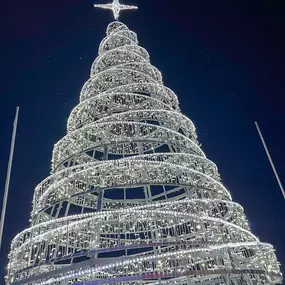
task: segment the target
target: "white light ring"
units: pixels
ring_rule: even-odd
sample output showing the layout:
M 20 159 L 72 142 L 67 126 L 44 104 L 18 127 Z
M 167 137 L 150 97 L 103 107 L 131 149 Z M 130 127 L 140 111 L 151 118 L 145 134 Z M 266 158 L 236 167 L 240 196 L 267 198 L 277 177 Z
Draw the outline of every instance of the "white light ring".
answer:
M 248 267 L 241 269 L 224 269 L 224 268 L 212 270 L 213 269 L 205 270 L 183 270 L 175 274 L 168 273 L 166 276 L 163 272 L 162 277 L 169 277 L 173 278 L 161 283 L 164 284 L 169 284 L 169 281 L 174 281 L 183 278 L 184 275 L 185 279 L 187 275 L 198 275 L 200 281 L 202 276 L 227 274 L 232 278 L 236 274 L 239 278 L 241 274 L 245 275 L 248 274 L 263 275 L 267 275 L 271 277 L 270 284 L 274 284 L 272 278 L 275 277 L 274 281 L 282 282 L 282 275 L 274 272 L 261 269 L 259 264 L 259 267 L 254 268 L 252 267 L 248 268 Z M 95 273 L 91 275 L 93 279 L 91 280 L 96 280 L 101 279 L 99 284 L 103 284 L 108 282 L 109 284 L 113 284 L 121 276 L 118 272 L 114 272 L 111 274 L 100 271 L 96 273 L 98 274 L 96 277 Z M 47 276 L 41 274 L 45 273 L 40 271 L 38 267 L 34 267 L 33 269 L 38 277 L 34 278 L 34 277 L 30 278 L 25 276 L 22 278 L 25 278 L 24 283 L 20 281 L 16 281 L 14 284 L 16 285 L 25 284 L 28 282 L 37 282 L 38 279 L 44 279 L 44 276 L 47 278 L 52 278 L 55 283 L 59 284 L 60 280 L 55 280 L 53 276 Z M 143 271 L 142 275 L 133 274 L 134 277 L 141 276 L 142 280 L 154 279 L 158 279 L 157 273 L 152 274 L 147 271 Z M 55 276 L 59 276 L 63 273 L 59 271 L 53 266 L 49 266 L 50 269 L 46 271 L 51 271 Z M 79 271 L 84 274 L 88 272 L 83 269 L 90 265 L 88 264 L 83 266 Z M 120 261 L 116 261 L 116 266 L 118 267 L 122 265 Z M 181 259 L 176 259 L 182 262 L 185 258 L 180 254 Z M 76 285 L 82 285 L 87 282 L 77 282 Z M 157 259 L 148 259 L 147 262 L 152 262 Z M 93 281 L 89 281 L 88 284 L 97 284 L 97 282 L 93 283 Z M 66 268 L 67 272 L 71 272 L 70 267 Z M 78 270 L 73 267 L 72 272 L 78 271 Z M 183 267 L 183 264 L 179 264 L 179 268 Z M 128 276 L 125 281 L 130 281 Z M 36 276 L 33 272 L 30 276 Z M 140 258 L 136 260 L 140 263 Z M 72 277 L 78 277 L 77 275 Z M 157 284 L 156 282 L 151 284 Z M 35 283 L 38 284 L 43 284 L 41 283 Z M 27 272 L 28 276 L 30 274 Z M 119 279 L 122 281 L 123 281 L 123 279 Z M 170 259 L 170 257 L 167 258 Z M 110 279 L 105 279 L 108 278 Z
M 205 249 L 190 249 L 188 250 L 177 251 L 175 252 L 158 254 L 144 257 L 137 257 L 128 259 L 128 260 L 106 265 L 93 267 L 83 270 L 75 270 L 66 272 L 64 276 L 58 277 L 51 277 L 50 279 L 43 281 L 39 283 L 35 283 L 35 285 L 47 285 L 52 283 L 64 281 L 69 279 L 78 278 L 85 275 L 89 274 L 93 274 L 108 270 L 113 269 L 119 266 L 124 267 L 122 266 L 127 266 L 131 264 L 134 264 L 138 262 L 156 261 L 167 258 L 171 257 L 177 260 L 181 255 L 181 259 L 187 255 L 199 252 L 203 252 Z M 257 242 L 250 242 L 248 243 L 244 242 L 242 243 L 238 243 L 226 245 L 222 245 L 218 247 L 209 247 L 206 251 L 217 251 L 225 249 L 240 247 L 256 246 L 260 246 L 261 243 Z
M 66 154 L 69 154 L 63 158 L 65 159 L 58 160 L 53 166 L 55 166 L 51 173 L 55 173 L 67 167 L 66 163 L 67 164 L 71 164 L 70 166 L 76 164 L 80 165 L 84 163 L 94 161 L 102 161 L 87 155 L 88 152 L 99 151 L 103 151 L 103 147 L 105 146 L 109 148 L 109 154 L 117 156 L 117 160 L 122 159 L 120 152 L 114 152 L 113 148 L 117 146 L 130 146 L 135 143 L 138 144 L 142 143 L 148 146 L 146 152 L 155 150 L 161 146 L 166 145 L 173 147 L 180 148 L 180 152 L 197 155 L 201 155 L 201 157 L 204 157 L 195 150 L 192 145 L 185 145 L 183 141 L 177 141 L 176 138 L 173 140 L 162 140 L 153 136 L 157 134 L 157 132 L 151 137 L 142 139 L 138 138 L 134 139 L 131 143 L 129 138 L 122 137 L 116 138 L 110 141 L 106 142 L 99 142 L 96 144 L 90 144 L 88 140 L 83 139 L 84 144 L 82 149 L 75 148 L 76 144 L 72 140 L 67 144 L 63 146 L 63 151 L 59 150 L 59 153 L 56 154 L 61 157 Z M 129 150 L 123 154 L 130 156 L 135 156 L 139 155 L 139 150 Z M 70 150 L 71 149 L 77 152 L 76 153 L 69 155 Z M 85 159 L 84 156 L 88 156 Z
M 135 121 L 139 119 L 143 120 L 147 120 L 160 122 L 164 122 L 167 128 L 176 131 L 182 129 L 192 137 L 190 138 L 195 138 L 194 140 L 197 145 L 198 143 L 196 140 L 197 136 L 196 133 L 196 129 L 192 121 L 181 113 L 176 111 L 170 110 L 172 111 L 161 109 L 132 109 L 132 110 L 119 113 L 115 113 L 111 115 L 102 118 L 96 121 L 96 122 L 100 123 L 106 121 Z M 166 116 L 162 119 L 163 114 Z M 140 114 L 142 115 L 140 118 Z M 154 117 L 157 116 L 157 118 Z M 178 124 L 179 121 L 179 126 Z
M 97 148 L 105 144 L 116 143 L 116 139 L 119 144 L 121 141 L 128 142 L 132 137 L 133 143 L 135 139 L 140 142 L 146 142 L 152 140 L 165 144 L 167 143 L 172 144 L 176 144 L 180 147 L 189 150 L 190 153 L 194 153 L 203 157 L 206 157 L 202 150 L 196 143 L 180 133 L 164 127 L 145 123 L 126 121 L 116 121 L 118 122 L 99 123 L 93 122 L 79 129 L 69 133 L 55 144 L 52 156 L 52 171 L 54 171 L 58 166 L 74 156 L 90 149 Z M 138 136 L 138 134 L 127 134 L 132 136 L 127 137 L 124 129 L 119 135 L 110 133 L 110 130 L 121 126 L 124 127 L 128 126 L 133 129 L 138 128 L 150 129 L 149 133 L 144 134 L 144 136 Z M 92 141 L 86 138 L 86 135 L 92 135 Z M 159 138 L 158 134 L 164 134 L 165 138 Z M 94 141 L 95 137 L 97 141 Z
M 149 58 L 148 52 L 142 47 L 141 46 L 127 45 L 123 47 L 118 47 L 109 51 L 108 51 L 101 55 L 96 58 L 92 65 L 91 70 L 91 77 L 95 75 L 95 73 L 96 73 L 102 70 L 98 70 L 97 68 L 106 57 L 112 56 L 112 53 L 120 53 L 120 52 L 128 54 L 132 54 L 136 57 L 140 58 L 140 62 L 150 63 Z M 137 47 L 136 49 L 133 47 Z
M 108 36 L 109 35 L 110 35 L 115 33 L 120 30 L 129 30 L 129 29 L 126 25 L 119 21 L 115 21 L 108 24 L 106 32 Z
M 259 241 L 257 237 L 248 230 L 240 226 L 228 221 L 218 218 L 196 214 L 184 213 L 179 213 L 181 212 L 159 209 L 149 209 L 139 210 L 135 208 L 129 208 L 130 211 L 125 213 L 119 210 L 115 211 L 105 211 L 103 215 L 99 215 L 95 212 L 89 215 L 84 219 L 79 220 L 71 222 L 70 221 L 65 225 L 55 227 L 38 235 L 34 235 L 28 239 L 23 243 L 19 246 L 15 247 L 11 247 L 11 254 L 16 254 L 16 252 L 20 251 L 23 247 L 28 246 L 29 247 L 32 242 L 37 243 L 48 242 L 50 235 L 54 237 L 56 232 L 63 235 L 68 232 L 70 233 L 76 230 L 80 233 L 80 225 L 83 229 L 88 227 L 89 222 L 94 222 L 94 225 L 100 225 L 104 224 L 104 222 L 108 223 L 115 224 L 119 216 L 131 214 L 136 214 L 137 216 L 132 218 L 133 220 L 129 219 L 129 224 L 135 221 L 140 222 L 140 217 L 145 217 L 141 220 L 145 220 L 153 215 L 157 214 L 159 218 L 165 217 L 165 219 L 172 217 L 184 219 L 183 223 L 193 222 L 198 223 L 196 222 L 204 223 L 204 222 L 223 225 L 236 230 L 245 234 L 249 237 L 256 241 Z M 112 219 L 104 220 L 108 216 L 113 216 L 114 222 Z M 146 231 L 150 231 L 153 224 L 151 224 Z M 164 227 L 168 228 L 174 226 L 171 224 Z M 16 243 L 15 237 L 13 240 L 13 245 Z M 42 225 L 37 225 L 39 229 Z M 53 222 L 57 224 L 59 222 L 55 221 Z M 31 232 L 33 231 L 28 229 L 27 231 Z M 23 232 L 18 235 L 23 235 Z M 108 234 L 103 232 L 102 234 Z
M 124 46 L 125 44 L 123 43 L 127 43 L 130 45 L 138 45 L 138 41 L 136 33 L 128 29 L 120 29 L 111 34 L 106 36 L 101 42 L 99 46 L 98 54 L 100 55 L 107 51 L 111 50 L 110 49 L 106 49 L 105 46 L 106 44 L 114 46 L 114 41 L 119 39 L 122 41 L 122 45 L 116 45 L 112 48 L 111 49 L 115 48 L 119 46 Z
M 97 189 L 89 191 L 81 191 L 77 189 L 77 193 L 70 193 L 69 187 L 66 191 L 62 192 L 60 196 L 56 196 L 56 192 L 48 193 L 49 189 L 43 194 L 33 206 L 33 210 L 31 214 L 33 220 L 37 215 L 50 208 L 56 205 L 60 202 L 66 201 L 68 199 L 73 199 L 79 196 L 84 196 L 84 195 L 97 192 Z M 144 185 L 160 185 L 162 184 L 168 186 L 179 186 L 184 189 L 185 187 L 190 188 L 191 186 L 187 183 L 173 184 L 165 179 L 164 181 L 158 179 L 158 182 L 140 181 L 136 183 L 128 183 L 125 181 L 115 184 L 100 187 L 99 190 L 103 190 L 105 191 L 112 190 L 115 188 L 125 188 L 140 187 Z M 206 192 L 214 193 L 213 199 L 220 199 L 218 197 L 224 197 L 229 199 L 225 194 L 220 191 L 216 191 L 209 187 L 200 187 L 196 186 L 198 190 Z M 171 201 L 177 199 L 186 198 L 188 194 L 182 193 L 177 195 L 175 198 L 167 199 Z M 105 199 L 104 197 L 104 201 L 110 203 L 111 201 L 109 198 Z M 113 204 L 117 201 L 118 204 L 122 200 L 112 200 Z M 54 201 L 47 201 L 52 198 Z M 101 175 L 99 179 L 103 180 Z M 83 183 L 81 178 L 79 182 Z M 121 181 L 124 177 L 120 177 Z M 52 197 L 47 195 L 50 193 Z M 136 177 L 132 178 L 135 179 Z M 116 179 L 119 180 L 119 178 Z M 129 201 L 132 202 L 132 200 Z
M 124 111 L 120 113 L 116 113 L 109 115 L 108 113 L 104 116 L 94 114 L 94 119 L 90 118 L 81 123 L 81 128 L 91 123 L 98 123 L 124 121 L 138 122 L 146 120 L 146 121 L 153 121 L 163 123 L 161 126 L 177 132 L 182 129 L 184 137 L 185 136 L 197 144 L 198 144 L 195 126 L 193 125 L 192 121 L 185 116 L 180 113 L 173 111 L 168 111 L 161 109 L 135 109 L 135 108 L 130 111 Z M 74 128 L 74 131 L 80 128 Z M 151 122 L 148 124 L 152 124 Z
M 210 280 L 213 283 L 217 283 L 217 281 L 224 281 L 221 276 L 229 276 L 230 280 L 234 282 L 240 280 L 240 276 L 265 275 L 270 277 L 270 282 L 262 283 L 264 285 L 282 284 L 282 275 L 280 274 L 259 269 L 223 269 L 207 270 L 183 270 L 183 269 L 176 273 L 151 273 L 147 272 L 134 274 L 130 276 L 122 275 L 117 273 L 116 275 L 104 272 L 99 272 L 89 275 L 92 279 L 91 281 L 87 281 L 72 283 L 75 285 L 83 285 L 87 284 L 92 285 L 115 284 L 128 284 L 139 281 L 144 282 L 148 282 L 142 284 L 159 285 L 169 285 L 186 284 L 190 275 L 191 281 L 195 284 L 203 282 L 203 283 L 210 284 Z M 11 285 L 21 285 L 35 281 L 43 277 L 35 278 L 25 278 L 25 280 L 20 279 Z M 27 275 L 33 276 L 41 270 L 43 266 L 40 266 L 40 268 L 36 267 L 31 270 L 31 273 L 27 272 Z M 57 284 L 61 284 L 60 281 L 52 277 Z M 52 269 L 49 265 L 49 268 L 42 272 L 51 271 Z M 35 283 L 35 285 L 42 285 L 42 283 Z M 54 275 L 58 275 L 56 270 Z M 71 283 L 74 279 L 73 277 L 70 281 Z M 159 278 L 167 278 L 161 280 Z M 63 284 L 67 284 L 65 280 Z
M 144 199 L 130 199 L 126 200 L 120 199 L 115 200 L 110 198 L 104 198 L 104 202 L 102 206 L 102 211 L 110 211 L 110 204 L 114 205 L 114 209 L 118 209 L 117 206 L 125 208 L 135 208 L 146 203 Z M 245 218 L 243 209 L 241 206 L 237 206 L 233 204 L 227 203 L 222 203 L 222 207 L 227 209 L 228 212 L 224 214 L 220 213 L 215 213 L 216 217 L 220 218 L 224 220 L 233 222 L 235 224 L 239 224 L 232 221 L 236 221 L 236 216 L 233 216 L 233 212 L 240 214 L 244 216 L 239 216 L 240 221 L 247 224 L 246 228 L 248 228 L 248 223 Z M 74 205 L 77 205 L 82 208 L 82 199 L 85 199 L 84 206 L 85 209 L 91 209 L 96 212 L 98 197 L 91 194 L 84 194 L 81 196 L 73 196 L 75 197 L 69 201 Z M 213 211 L 212 207 L 220 207 L 215 203 L 209 203 L 208 201 L 202 200 L 203 202 L 198 203 L 199 199 L 193 199 L 195 208 L 201 207 L 201 205 L 205 206 L 205 204 L 210 206 L 204 211 Z M 161 200 L 157 200 L 153 197 L 160 197 L 166 194 L 162 192 L 152 197 L 152 203 L 155 203 L 157 201 L 165 201 L 166 199 Z M 166 193 L 171 194 L 177 191 L 183 189 L 183 187 L 176 187 L 178 188 L 173 188 Z M 177 197 L 167 198 L 167 201 L 172 202 L 177 201 Z M 188 199 L 189 199 L 186 192 L 181 196 L 186 196 L 178 201 Z M 50 220 L 55 218 L 51 216 L 47 216 L 47 219 L 44 221 Z M 45 214 L 45 212 L 41 212 L 40 214 Z M 217 201 L 217 199 L 213 199 L 213 201 Z
M 107 70 L 103 71 L 102 71 L 89 79 L 84 85 L 81 91 L 80 96 L 80 102 L 81 102 L 90 98 L 91 97 L 96 96 L 104 92 L 109 92 L 114 88 L 134 83 L 140 83 L 142 80 L 144 83 L 161 84 L 160 82 L 156 80 L 152 77 L 140 71 L 138 71 L 131 69 L 123 68 L 125 69 L 118 69 L 115 67 L 113 67 Z M 119 78 L 123 78 L 124 74 L 122 73 L 126 73 L 124 79 L 129 81 L 126 82 L 128 83 L 119 81 L 120 85 L 110 86 L 103 86 L 107 84 L 105 80 L 104 79 L 104 83 L 100 83 L 100 88 L 103 88 L 103 90 L 96 89 L 95 90 L 93 85 L 96 84 L 95 85 L 99 83 L 101 79 L 106 77 L 106 73 L 109 76 L 113 76 L 117 73 L 121 73 Z M 134 77 L 138 75 L 138 79 Z M 90 89 L 92 94 L 91 96 L 90 94 Z M 118 82 L 115 83 L 118 84 Z M 107 82 L 110 83 L 112 82 Z
M 112 171 L 116 172 L 120 167 L 124 167 L 129 169 L 129 176 L 136 166 L 143 166 L 147 165 L 149 167 L 148 171 L 149 171 L 151 166 L 154 168 L 150 170 L 152 171 L 156 168 L 154 167 L 158 165 L 161 167 L 166 166 L 177 175 L 178 178 L 180 174 L 181 178 L 178 180 L 187 179 L 185 180 L 192 179 L 191 183 L 188 182 L 178 181 L 169 184 L 189 187 L 197 187 L 202 190 L 203 189 L 206 191 L 212 191 L 216 193 L 226 197 L 231 201 L 231 196 L 227 189 L 220 183 L 209 176 L 197 171 L 186 168 L 181 166 L 163 162 L 152 162 L 124 160 L 118 160 L 114 161 L 105 161 L 92 167 L 84 169 L 63 179 L 51 185 L 38 199 L 34 201 L 32 214 L 37 207 L 43 208 L 41 207 L 46 204 L 46 201 L 40 202 L 46 198 L 46 196 L 52 193 L 58 193 L 58 188 L 66 182 L 73 180 L 78 180 L 83 181 L 82 176 L 86 177 L 87 172 L 89 177 L 93 176 L 98 173 L 97 177 L 104 177 L 105 170 L 110 172 Z M 150 176 L 149 172 L 145 171 L 145 177 L 140 177 L 141 180 L 137 180 L 140 185 L 147 185 L 151 184 L 155 181 L 149 178 L 152 177 L 147 177 L 146 174 Z M 156 185 L 159 181 L 162 184 L 168 184 L 166 181 L 171 177 L 162 176 L 155 179 L 161 179 L 157 181 L 155 183 Z M 111 188 L 125 187 L 125 183 L 121 181 L 122 185 L 118 184 L 114 184 Z M 208 185 L 198 186 L 202 179 L 204 179 L 203 183 L 210 184 Z M 185 174 L 197 175 L 197 177 L 181 176 Z M 137 172 L 134 172 L 133 175 L 132 180 L 137 178 Z M 108 185 L 102 187 L 98 185 L 98 189 L 106 188 L 110 188 Z M 125 177 L 125 175 L 121 173 L 121 179 Z M 102 169 L 105 164 L 107 170 Z M 66 192 L 64 199 L 68 197 Z M 94 177 L 92 182 L 94 186 Z M 218 189 L 212 189 L 212 187 L 216 188 Z M 193 179 L 197 179 L 194 182 Z M 76 177 L 71 177 L 73 175 Z M 42 206 L 37 206 L 42 204 Z M 80 194 L 78 191 L 77 194 Z M 119 175 L 116 177 L 120 177 Z
M 138 44 L 138 38 L 136 33 L 128 29 L 129 30 L 123 29 L 121 29 L 119 30 L 114 33 L 111 34 L 113 35 L 107 35 L 107 37 L 112 38 L 110 37 L 117 36 L 122 36 L 128 38 L 129 38 L 134 42 Z
M 99 62 L 104 58 L 109 56 L 110 55 L 114 52 L 119 52 L 134 53 L 144 61 L 146 62 L 150 62 L 150 57 L 148 52 L 146 49 L 139 45 L 135 45 L 131 44 L 129 45 L 119 46 L 113 49 L 107 51 L 102 54 L 97 56 L 92 65 L 93 66 L 97 64 Z
M 174 246 L 184 246 L 191 245 L 191 243 L 195 244 L 195 241 L 188 242 L 183 242 L 183 239 L 177 239 L 176 242 L 174 241 L 164 244 L 162 240 L 158 239 L 154 243 L 155 245 L 144 243 L 129 243 L 130 248 L 136 248 L 137 245 L 139 248 L 150 247 L 154 247 L 159 246 L 163 246 L 164 250 L 168 249 L 168 253 L 172 252 L 176 252 L 177 250 L 171 248 Z M 25 254 L 29 251 L 29 246 L 28 242 L 40 243 L 44 243 L 49 246 L 54 244 L 53 240 L 50 243 L 48 238 L 40 237 L 39 239 L 36 237 L 29 241 L 28 241 L 19 248 L 15 249 L 11 254 L 13 259 L 16 263 L 21 263 L 19 259 Z M 266 244 L 260 243 L 259 250 L 268 251 L 273 251 L 273 248 Z M 207 250 L 209 246 L 218 246 L 222 243 L 206 243 L 201 247 L 198 248 L 201 250 Z M 95 249 L 88 247 L 83 251 L 82 247 L 77 247 L 82 249 L 82 252 L 85 252 L 85 256 L 86 256 Z M 65 229 L 62 229 L 62 233 L 66 234 L 67 232 L 72 233 L 75 231 L 66 227 Z M 50 263 L 54 258 L 49 259 L 48 260 L 49 256 L 45 255 L 47 259 L 45 264 Z M 70 258 L 70 255 L 61 255 L 58 259 L 66 258 Z M 107 248 L 101 247 L 96 247 L 96 251 L 101 251 Z M 120 247 L 116 248 L 112 248 L 112 251 L 119 251 Z M 21 269 L 21 271 L 27 270 L 31 265 Z M 256 258 L 256 252 L 255 255 L 247 259 L 247 260 Z M 63 241 L 61 245 L 63 247 L 65 247 L 66 241 Z M 234 241 L 229 243 L 224 243 L 224 245 L 235 243 Z M 249 245 L 246 249 L 252 249 Z M 54 231 L 53 231 L 48 234 L 52 235 Z M 153 251 L 148 251 L 148 256 L 151 252 Z M 254 242 L 252 241 L 247 241 L 247 243 Z M 140 255 L 135 256 L 139 257 Z M 56 234 L 53 236 L 57 236 Z M 104 239 L 101 240 L 104 241 Z M 243 259 L 245 258 L 240 258 Z
M 198 163 L 203 165 L 210 164 L 215 172 L 219 172 L 217 166 L 210 160 L 206 158 L 192 154 L 184 153 L 155 153 L 153 154 L 148 154 L 129 157 L 122 159 L 121 158 L 121 162 L 125 161 L 134 160 L 142 160 L 162 162 L 167 162 L 173 164 L 177 164 L 186 167 L 190 168 L 192 163 Z M 42 187 L 49 187 L 49 185 L 60 180 L 65 177 L 77 172 L 76 169 L 80 171 L 86 168 L 89 168 L 102 163 L 102 161 L 91 162 L 87 163 L 82 166 L 80 165 L 76 165 L 60 171 L 55 173 L 44 179 L 41 183 L 37 185 L 35 189 L 33 203 L 35 203 L 35 199 L 39 196 L 38 192 L 42 192 Z M 204 173 L 207 175 L 219 181 L 219 180 L 207 173 Z M 195 168 L 192 169 L 202 172 Z
M 86 164 L 83 168 L 79 166 L 72 167 L 69 172 L 69 168 L 66 170 L 61 170 L 60 173 L 56 173 L 45 179 L 42 183 L 37 186 L 34 193 L 33 204 L 34 205 L 36 204 L 38 199 L 54 184 L 58 184 L 59 183 L 64 179 L 68 177 L 72 177 L 72 175 L 76 175 L 79 172 L 85 169 L 96 167 L 102 163 L 102 162 L 97 161 L 99 162 L 94 162 Z M 168 159 L 165 161 L 159 161 L 151 160 L 153 159 L 148 160 L 148 157 L 155 157 L 155 155 L 147 155 L 145 156 L 137 157 L 133 157 L 122 159 L 120 160 L 122 164 L 124 161 L 132 161 L 132 160 L 141 162 L 142 163 L 147 163 L 148 161 L 152 162 L 154 161 L 159 163 L 160 162 L 165 162 L 172 165 L 177 165 L 182 166 L 188 169 L 189 169 L 190 163 L 189 165 L 183 163 L 173 162 L 174 161 Z M 217 178 L 199 170 L 201 169 L 190 168 L 191 169 L 208 176 L 211 177 L 217 181 L 221 181 L 217 179 L 215 179 Z M 211 165 L 211 161 L 205 159 L 205 163 L 207 160 Z M 71 170 L 75 170 L 78 169 L 78 171 L 73 171 Z M 108 162 L 112 163 L 112 161 Z M 185 157 L 187 157 L 186 154 Z M 203 159 L 202 157 L 201 160 Z M 113 163 L 115 162 L 114 160 Z
M 78 104 L 72 111 L 69 117 L 67 124 L 67 131 L 70 132 L 78 129 L 80 125 L 85 124 L 83 123 L 89 120 L 85 118 L 93 119 L 92 117 L 100 116 L 105 117 L 107 114 L 103 112 L 96 109 L 92 104 L 99 106 L 96 108 L 101 109 L 105 107 L 103 106 L 108 106 L 109 110 L 108 111 L 117 113 L 120 109 L 123 112 L 130 109 L 131 104 L 133 110 L 141 109 L 140 106 L 147 103 L 150 104 L 150 110 L 154 109 L 173 110 L 169 105 L 155 98 L 149 96 L 132 93 L 104 93 L 94 97 L 89 98 L 89 99 Z M 129 102 L 122 102 L 122 103 L 114 101 L 116 96 L 126 96 Z M 135 102 L 137 98 L 143 99 L 139 102 Z M 84 118 L 84 121 L 82 122 L 81 118 Z M 139 105 L 136 108 L 135 104 Z M 134 101 L 129 101 L 131 99 Z
M 161 72 L 154 66 L 149 63 L 141 62 L 127 62 L 125 63 L 117 64 L 103 70 L 95 74 L 93 77 L 102 72 L 107 71 L 111 69 L 122 71 L 120 70 L 127 70 L 127 69 L 141 72 L 144 74 L 149 76 L 161 84 L 163 84 L 163 81 Z
M 114 35 L 107 36 L 102 40 L 99 46 L 98 54 L 101 55 L 108 51 L 118 47 L 122 47 L 125 45 L 138 45 L 138 42 L 134 42 L 131 38 L 125 37 L 127 36 L 112 34 Z M 115 44 L 114 45 L 115 40 L 117 40 L 117 43 Z M 107 47 L 106 49 L 106 45 L 109 45 L 108 49 Z M 120 39 L 120 42 L 118 42 L 119 41 Z
M 142 92 L 145 90 L 135 90 L 135 88 L 142 87 L 151 89 L 146 91 L 150 94 L 150 97 L 155 98 L 167 104 L 171 105 L 172 109 L 178 110 L 179 112 L 179 102 L 177 97 L 175 93 L 169 88 L 164 86 L 164 85 L 157 83 L 144 82 L 142 83 L 132 83 L 114 87 L 106 91 L 100 93 L 96 95 L 90 97 L 90 98 L 98 96 L 103 94 L 118 93 L 134 93 L 140 95 L 139 94 L 134 92 Z M 160 89 L 158 90 L 153 90 L 155 89 Z M 163 100 L 164 98 L 165 96 L 165 100 Z M 83 102 L 83 100 L 81 101 L 79 102 Z M 145 94 L 140 94 L 143 95 Z
M 22 238 L 21 236 L 31 231 L 35 231 L 41 227 L 46 227 L 54 223 L 65 223 L 63 222 L 69 223 L 73 220 L 79 220 L 89 218 L 93 216 L 101 217 L 103 216 L 110 215 L 121 212 L 124 213 L 131 213 L 133 209 L 138 210 L 142 210 L 150 208 L 154 208 L 164 206 L 169 206 L 173 205 L 174 206 L 178 204 L 188 204 L 195 203 L 196 201 L 208 203 L 224 203 L 231 204 L 236 207 L 244 211 L 243 207 L 239 204 L 235 202 L 227 200 L 215 199 L 183 199 L 185 200 L 172 201 L 154 202 L 156 203 L 142 205 L 131 208 L 116 210 L 112 211 L 98 212 L 74 215 L 47 221 L 33 226 L 27 229 L 16 235 L 14 239 L 12 240 L 11 247 L 15 246 L 16 241 Z

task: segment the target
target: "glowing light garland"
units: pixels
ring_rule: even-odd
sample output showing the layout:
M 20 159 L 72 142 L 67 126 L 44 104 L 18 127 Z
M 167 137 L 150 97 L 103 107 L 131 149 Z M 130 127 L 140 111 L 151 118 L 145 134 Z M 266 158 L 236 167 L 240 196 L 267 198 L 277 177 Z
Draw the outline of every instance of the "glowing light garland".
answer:
M 180 112 L 178 99 L 174 92 L 163 85 L 162 76 L 158 69 L 151 65 L 147 51 L 138 45 L 137 35 L 117 20 L 107 27 L 107 37 L 101 42 L 98 56 L 91 67 L 91 77 L 82 88 L 80 102 L 71 112 L 67 125 L 67 135 L 54 146 L 52 161 L 52 173 L 37 186 L 34 193 L 30 227 L 17 235 L 12 241 L 6 280 L 7 284 L 60 285 L 74 284 L 81 285 L 117 284 L 138 285 L 144 284 L 161 285 L 219 284 L 250 285 L 277 284 L 283 281 L 272 245 L 261 242 L 251 233 L 242 206 L 231 201 L 231 195 L 221 182 L 217 167 L 212 161 L 208 160 L 199 145 L 194 124 Z M 117 1 L 99 7 L 112 9 L 116 18 L 124 7 Z
M 112 10 L 113 14 L 115 19 L 118 20 L 120 13 L 120 11 L 125 10 L 131 10 L 138 9 L 138 7 L 137 6 L 125 5 L 119 3 L 119 0 L 112 0 L 114 1 L 110 4 L 95 4 L 94 7 L 97 8 L 107 9 Z

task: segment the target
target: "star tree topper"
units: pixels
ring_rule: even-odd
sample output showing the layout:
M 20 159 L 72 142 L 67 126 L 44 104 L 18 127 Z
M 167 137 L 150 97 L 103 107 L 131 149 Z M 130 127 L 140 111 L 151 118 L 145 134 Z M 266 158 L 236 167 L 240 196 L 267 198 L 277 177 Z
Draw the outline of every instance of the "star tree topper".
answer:
M 113 0 L 113 2 L 109 4 L 95 4 L 94 7 L 99 8 L 112 10 L 115 19 L 116 19 L 117 21 L 120 15 L 120 11 L 125 10 L 129 10 L 138 9 L 138 7 L 136 6 L 128 5 L 124 5 L 120 3 L 119 4 L 119 0 Z

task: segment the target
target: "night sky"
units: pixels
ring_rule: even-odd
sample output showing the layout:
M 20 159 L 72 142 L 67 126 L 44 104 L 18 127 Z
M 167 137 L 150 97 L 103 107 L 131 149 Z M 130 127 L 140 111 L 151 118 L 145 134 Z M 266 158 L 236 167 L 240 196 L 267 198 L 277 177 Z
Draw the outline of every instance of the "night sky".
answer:
M 282 5 L 283 0 L 234 0 L 226 1 L 204 0 L 125 0 L 124 3 L 138 5 L 139 11 L 123 12 L 120 20 L 137 33 L 140 44 L 149 51 L 153 65 L 161 70 L 166 85 L 175 91 L 179 98 L 182 111 L 195 122 L 202 147 L 208 157 L 218 165 L 224 184 L 231 192 L 234 200 L 243 205 L 252 230 L 261 240 L 273 243 L 285 273 L 285 203 L 273 174 L 253 122 L 258 120 L 282 180 L 285 185 L 285 41 L 285 10 Z M 52 0 L 48 1 L 30 0 L 7 0 L 1 2 L 0 29 L 1 94 L 0 113 L 0 172 L 1 200 L 4 187 L 12 127 L 16 105 L 20 106 L 19 124 L 3 242 L 0 259 L 0 284 L 4 284 L 3 276 L 7 262 L 7 256 L 11 240 L 16 234 L 28 226 L 32 197 L 35 186 L 49 174 L 52 147 L 65 134 L 67 118 L 71 110 L 78 102 L 80 89 L 89 77 L 90 67 L 97 54 L 99 44 L 105 35 L 106 26 L 112 20 L 111 11 L 96 10 L 91 6 L 96 0 Z

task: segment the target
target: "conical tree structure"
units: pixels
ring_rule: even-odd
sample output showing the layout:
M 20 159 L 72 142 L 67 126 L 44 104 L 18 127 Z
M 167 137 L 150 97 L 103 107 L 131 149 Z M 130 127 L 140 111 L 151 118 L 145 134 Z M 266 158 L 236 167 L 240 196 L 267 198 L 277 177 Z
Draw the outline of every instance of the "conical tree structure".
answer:
M 232 201 L 230 194 L 222 184 L 216 165 L 206 158 L 198 143 L 195 128 L 191 120 L 181 113 L 175 93 L 163 85 L 161 73 L 150 62 L 148 52 L 138 45 L 137 35 L 121 22 L 115 21 L 107 27 L 107 37 L 100 43 L 99 54 L 92 66 L 91 76 L 82 89 L 79 103 L 72 111 L 68 121 L 67 135 L 54 146 L 52 162 L 52 174 L 35 188 L 30 227 L 16 236 L 12 242 L 6 284 L 61 284 L 200 284 L 254 285 L 282 283 L 282 278 L 273 248 L 270 244 L 262 243 L 251 233 L 242 207 Z

